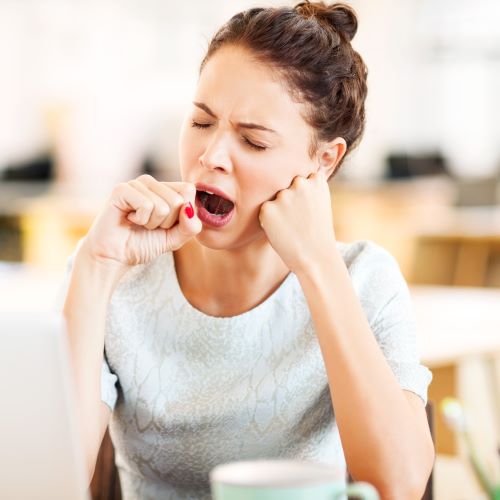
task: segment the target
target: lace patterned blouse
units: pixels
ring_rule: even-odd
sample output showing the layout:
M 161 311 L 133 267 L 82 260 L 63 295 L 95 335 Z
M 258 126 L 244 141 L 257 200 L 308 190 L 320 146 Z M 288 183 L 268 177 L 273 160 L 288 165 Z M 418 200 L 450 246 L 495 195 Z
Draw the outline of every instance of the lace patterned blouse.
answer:
M 103 401 L 112 409 L 109 431 L 114 447 L 124 500 L 193 499 L 211 499 L 208 472 L 219 463 L 258 458 L 290 458 L 317 461 L 345 470 L 345 461 L 329 390 L 326 371 L 307 302 L 296 275 L 291 272 L 272 295 L 251 310 L 233 317 L 214 317 L 201 312 L 187 301 L 179 285 L 172 252 L 168 252 L 149 263 L 131 268 L 123 277 L 112 295 L 107 314 L 104 357 L 101 380 Z M 359 240 L 352 243 L 337 242 L 358 297 L 378 344 L 401 387 L 417 394 L 425 405 L 432 374 L 419 360 L 412 307 L 408 288 L 395 258 L 382 247 L 368 240 Z M 65 296 L 75 251 L 68 259 L 66 281 L 61 288 L 59 301 Z

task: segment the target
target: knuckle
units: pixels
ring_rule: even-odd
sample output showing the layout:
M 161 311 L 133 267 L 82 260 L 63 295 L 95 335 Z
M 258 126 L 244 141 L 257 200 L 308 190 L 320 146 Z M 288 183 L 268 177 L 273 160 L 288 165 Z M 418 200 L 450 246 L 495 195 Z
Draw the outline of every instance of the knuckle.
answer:
M 162 217 L 166 217 L 170 212 L 170 207 L 167 205 L 162 205 L 158 207 L 157 207 L 156 211 L 158 215 Z
M 147 174 L 143 174 L 138 177 L 137 176 L 137 180 L 144 182 L 149 181 L 153 181 L 155 180 L 151 175 Z
M 116 185 L 115 185 L 112 191 L 114 193 L 121 193 L 127 187 L 127 183 L 123 182 L 120 183 Z
M 144 209 L 150 212 L 154 209 L 154 203 L 150 200 L 146 199 L 145 201 L 144 199 L 143 205 Z

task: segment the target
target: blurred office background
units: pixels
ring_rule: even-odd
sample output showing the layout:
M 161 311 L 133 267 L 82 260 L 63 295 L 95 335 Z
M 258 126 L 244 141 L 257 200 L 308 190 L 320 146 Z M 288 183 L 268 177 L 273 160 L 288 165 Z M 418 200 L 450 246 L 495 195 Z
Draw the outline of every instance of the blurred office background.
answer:
M 435 470 L 436 498 L 446 500 L 485 498 L 467 461 L 464 445 L 440 417 L 439 402 L 447 395 L 459 397 L 469 414 L 475 443 L 490 475 L 500 482 L 500 363 L 500 30 L 500 3 L 496 0 L 479 0 L 473 4 L 464 0 L 358 0 L 349 2 L 359 14 L 359 29 L 353 43 L 369 67 L 368 119 L 364 139 L 331 184 L 336 235 L 340 240 L 371 239 L 385 247 L 397 258 L 414 297 L 422 359 L 435 373 L 430 392 L 436 415 L 438 459 Z M 234 13 L 249 6 L 295 4 L 285 1 L 159 0 L 0 0 L 0 291 L 4 308 L 49 307 L 63 277 L 65 260 L 88 229 L 114 184 L 147 172 L 162 180 L 179 180 L 177 145 L 180 123 L 194 92 L 199 64 L 213 32 Z

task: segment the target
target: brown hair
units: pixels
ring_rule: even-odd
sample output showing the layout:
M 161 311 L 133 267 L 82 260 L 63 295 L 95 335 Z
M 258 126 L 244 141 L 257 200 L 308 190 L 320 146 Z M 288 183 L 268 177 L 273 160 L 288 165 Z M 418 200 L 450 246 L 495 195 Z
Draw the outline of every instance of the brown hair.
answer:
M 320 142 L 328 142 L 338 137 L 345 138 L 348 153 L 359 143 L 364 129 L 367 68 L 359 54 L 353 49 L 350 42 L 357 31 L 357 18 L 353 9 L 346 4 L 338 3 L 327 5 L 323 2 L 304 1 L 292 7 L 264 8 L 252 8 L 235 15 L 217 31 L 211 40 L 206 54 L 200 65 L 200 73 L 211 56 L 224 45 L 237 45 L 249 50 L 255 60 L 266 64 L 277 71 L 293 99 L 306 104 L 306 121 L 314 130 L 309 152 L 311 159 L 316 153 Z

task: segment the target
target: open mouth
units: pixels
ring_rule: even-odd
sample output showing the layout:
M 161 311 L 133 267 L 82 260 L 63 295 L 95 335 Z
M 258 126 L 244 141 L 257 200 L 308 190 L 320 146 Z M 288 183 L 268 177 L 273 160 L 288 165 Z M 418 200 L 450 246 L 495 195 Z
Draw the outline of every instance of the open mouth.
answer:
M 226 215 L 232 211 L 234 207 L 234 203 L 222 197 L 215 194 L 211 194 L 204 191 L 198 190 L 196 195 L 200 202 L 203 207 L 210 213 L 217 216 L 222 216 Z

